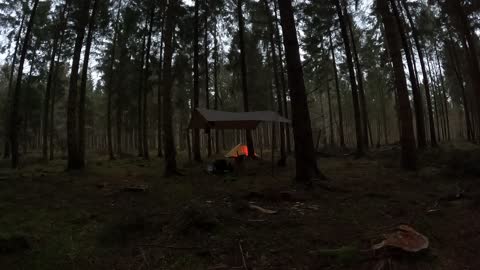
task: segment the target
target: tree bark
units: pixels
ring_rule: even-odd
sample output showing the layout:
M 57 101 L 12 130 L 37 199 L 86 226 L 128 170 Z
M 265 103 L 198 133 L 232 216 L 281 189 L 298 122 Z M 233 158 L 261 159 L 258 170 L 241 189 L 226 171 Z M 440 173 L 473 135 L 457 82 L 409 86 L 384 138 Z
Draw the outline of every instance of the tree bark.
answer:
M 417 137 L 418 141 L 418 146 L 422 149 L 426 147 L 426 139 L 424 117 L 423 102 L 422 98 L 415 75 L 415 71 L 413 65 L 413 55 L 409 52 L 411 52 L 410 48 L 404 27 L 404 22 L 401 16 L 396 4 L 396 0 L 390 0 L 392 7 L 394 17 L 395 16 L 400 36 L 406 59 L 409 72 L 410 81 L 412 86 L 413 99 L 414 103 L 415 111 Z
M 437 138 L 435 133 L 435 129 L 433 112 L 431 100 L 430 88 L 430 84 L 428 78 L 428 74 L 426 70 L 425 60 L 423 52 L 422 44 L 420 43 L 419 36 L 418 32 L 406 2 L 406 0 L 402 0 L 406 15 L 412 30 L 412 34 L 417 51 L 422 71 L 423 82 L 425 90 L 429 122 L 430 138 L 432 147 L 437 147 Z
M 381 105 L 383 128 L 384 141 L 385 145 L 389 145 L 388 134 L 387 117 L 385 99 L 384 93 L 380 88 L 379 92 L 381 93 L 379 93 L 381 97 L 380 103 Z
M 320 94 L 319 97 L 321 121 L 321 127 L 319 133 L 320 133 L 319 137 L 322 137 L 320 136 L 322 132 L 324 133 L 323 140 L 323 146 L 325 147 L 327 146 L 327 142 L 326 119 L 324 110 L 323 99 L 323 94 Z M 318 146 L 317 144 L 317 149 L 319 149 Z M 327 82 L 328 84 L 328 81 Z
M 123 110 L 123 106 L 121 103 L 122 101 L 118 98 L 117 97 L 116 112 L 116 117 L 115 115 L 116 121 L 116 132 L 115 137 L 116 145 L 115 150 L 117 155 L 121 158 L 123 149 L 122 140 L 123 120 L 123 116 L 122 114 Z M 109 159 L 114 161 L 115 157 L 114 155 L 113 159 Z
M 192 115 L 199 106 L 199 29 L 200 25 L 199 20 L 199 0 L 195 0 L 194 13 L 195 13 L 194 18 L 194 37 L 193 44 L 194 49 L 193 70 L 194 82 L 193 91 L 193 98 Z M 200 149 L 200 134 L 199 129 L 193 129 L 192 143 L 193 155 L 195 162 L 201 162 L 202 160 Z
M 275 33 L 275 38 L 279 54 L 279 60 L 280 76 L 282 88 L 282 97 L 284 117 L 289 119 L 289 114 L 287 98 L 287 88 L 288 84 L 285 75 L 284 65 L 283 61 L 284 57 L 283 56 L 282 43 L 279 30 L 277 9 L 277 0 L 273 0 L 274 6 L 274 11 Z M 291 146 L 290 125 L 285 124 L 285 131 L 286 149 L 287 153 L 291 153 L 292 149 Z
M 164 136 L 165 158 L 165 176 L 170 176 L 177 173 L 176 162 L 176 151 L 172 121 L 173 112 L 172 107 L 172 87 L 173 83 L 172 66 L 172 59 L 174 51 L 175 20 L 174 15 L 175 6 L 177 5 L 177 0 L 171 0 L 168 7 L 167 13 L 165 34 L 164 47 L 165 45 L 164 63 L 163 74 L 164 96 L 163 117 Z
M 449 113 L 448 106 L 448 102 L 446 93 L 445 84 L 443 73 L 440 60 L 439 54 L 435 45 L 435 52 L 437 60 L 439 67 L 439 73 L 441 88 L 441 92 L 443 100 L 443 104 L 445 119 L 446 123 L 445 126 L 447 138 L 448 141 L 452 140 L 451 139 L 450 126 Z
M 477 104 L 476 112 L 477 116 L 476 118 L 480 121 L 480 69 L 478 56 L 477 51 L 477 45 L 474 39 L 474 31 L 468 18 L 463 5 L 462 6 L 462 1 L 446 1 L 446 3 L 449 7 L 448 10 L 454 12 L 455 14 L 450 13 L 449 16 L 453 19 L 457 19 L 460 26 L 459 33 L 461 38 L 464 45 L 464 49 L 468 57 L 469 71 L 473 88 L 473 91 L 475 95 Z
M 442 85 L 439 74 L 438 73 L 434 65 L 435 64 L 433 58 L 431 62 L 432 63 L 432 67 L 430 68 L 432 75 L 432 81 L 434 82 L 435 94 L 434 92 L 435 97 L 436 109 L 438 109 L 437 114 L 438 119 L 437 122 L 441 129 L 441 134 L 439 130 L 439 138 L 446 141 L 447 137 L 446 125 L 445 110 L 443 100 L 442 89 Z
M 13 83 L 18 50 L 20 46 L 20 42 L 21 36 L 23 30 L 25 18 L 26 18 L 26 14 L 24 14 L 21 21 L 18 32 L 16 36 L 15 46 L 11 65 L 10 70 L 8 87 L 7 100 L 5 107 L 4 113 L 5 113 L 4 117 L 5 123 L 8 123 L 10 121 L 11 105 L 11 101 L 13 93 Z M 5 159 L 9 157 L 11 148 L 10 145 L 10 139 L 9 135 L 10 132 L 7 124 L 5 130 L 6 130 L 5 135 L 5 139 L 3 157 Z
M 450 36 L 447 45 L 447 49 L 449 53 L 450 58 L 453 64 L 454 72 L 461 90 L 462 97 L 462 101 L 464 108 L 464 114 L 466 125 L 467 139 L 470 141 L 474 140 L 473 132 L 472 127 L 470 116 L 470 112 L 468 103 L 466 95 L 466 91 L 462 74 L 459 70 L 458 58 L 451 38 Z
M 79 97 L 79 112 L 78 119 L 79 127 L 78 148 L 79 159 L 81 168 L 85 167 L 85 111 L 86 95 L 86 91 L 88 76 L 88 69 L 90 54 L 93 38 L 93 34 L 95 30 L 96 18 L 99 0 L 93 0 L 93 7 L 89 22 L 88 31 L 83 62 L 80 90 Z
M 47 82 L 45 93 L 43 108 L 43 115 L 42 138 L 42 159 L 47 162 L 48 158 L 48 141 L 50 125 L 49 119 L 50 115 L 50 103 L 55 101 L 51 101 L 52 91 L 52 86 L 54 79 L 56 76 L 56 70 L 55 66 L 56 56 L 58 52 L 59 43 L 62 31 L 64 31 L 62 26 L 65 19 L 65 16 L 68 5 L 68 2 L 66 2 L 64 7 L 60 13 L 57 24 L 55 30 L 53 43 L 50 57 L 50 61 Z
M 433 79 L 432 78 L 433 87 L 432 85 L 433 99 L 435 111 L 435 116 L 437 124 L 436 126 L 437 132 L 437 136 L 440 141 L 442 140 L 441 131 L 440 133 L 440 129 L 441 127 L 443 132 L 443 128 L 440 119 L 440 111 L 438 103 L 438 92 L 436 88 L 437 88 L 435 84 Z M 433 76 L 433 75 L 434 74 L 430 75 Z
M 54 159 L 54 146 L 55 124 L 55 107 L 56 99 L 55 101 L 56 94 L 56 90 L 58 83 L 58 67 L 60 63 L 61 59 L 61 54 L 65 41 L 65 37 L 68 20 L 67 21 L 67 16 L 65 16 L 62 24 L 62 30 L 58 52 L 57 57 L 56 64 L 54 68 L 54 77 L 52 82 L 51 97 L 49 123 L 50 123 L 49 130 L 49 151 L 50 149 L 49 157 L 50 161 Z M 71 0 L 67 0 L 67 5 L 71 4 Z
M 399 116 L 401 125 L 400 130 L 400 140 L 402 149 L 401 162 L 403 168 L 408 169 L 416 169 L 416 147 L 415 138 L 413 130 L 412 112 L 411 111 L 405 74 L 402 58 L 400 43 L 400 38 L 394 15 L 393 15 L 389 9 L 387 1 L 377 0 L 377 8 L 379 9 L 385 30 L 385 37 L 388 44 L 390 56 L 393 66 L 399 106 Z
M 356 73 L 356 77 L 357 81 L 360 103 L 361 111 L 360 109 L 361 117 L 362 128 L 363 134 L 362 132 L 363 143 L 364 147 L 368 149 L 369 145 L 369 126 L 368 111 L 365 93 L 363 83 L 364 79 L 363 78 L 363 74 L 357 48 L 355 36 L 353 30 L 352 20 L 350 15 L 347 10 L 346 6 L 343 7 L 344 13 L 344 17 L 346 21 L 348 28 L 351 40 L 353 57 Z
M 111 60 L 109 64 L 109 77 L 107 87 L 107 141 L 109 157 L 110 160 L 114 160 L 115 158 L 113 151 L 112 136 L 112 122 L 111 118 L 112 110 L 113 81 L 114 75 L 114 65 L 116 58 L 116 53 L 117 40 L 119 33 L 119 28 L 118 23 L 119 25 L 120 8 L 121 4 L 120 3 L 116 16 L 115 31 L 112 42 L 111 55 Z M 117 123 L 119 118 L 118 107 L 117 109 Z M 118 131 L 117 129 L 117 136 L 119 136 Z M 116 147 L 121 147 L 120 145 Z M 120 151 L 119 152 L 120 155 Z
M 77 17 L 78 21 L 75 26 L 76 36 L 73 54 L 72 65 L 69 86 L 67 117 L 67 137 L 68 159 L 68 170 L 81 169 L 83 164 L 82 159 L 79 152 L 78 137 L 79 130 L 78 125 L 78 102 L 79 98 L 78 87 L 78 75 L 80 64 L 80 59 L 83 45 L 83 41 L 85 34 L 85 29 L 88 22 L 90 1 L 83 1 L 81 8 L 78 12 Z
M 361 120 L 361 114 L 360 110 L 358 92 L 355 74 L 354 67 L 348 34 L 345 16 L 342 11 L 340 0 L 334 0 L 335 2 L 336 9 L 339 19 L 341 30 L 342 37 L 344 42 L 345 51 L 347 60 L 347 64 L 349 72 L 353 104 L 354 109 L 355 125 L 356 136 L 357 146 L 357 155 L 362 156 L 364 153 L 364 144 Z
M 162 112 L 163 109 L 162 104 L 163 103 L 162 98 L 163 94 L 162 93 L 162 89 L 163 63 L 164 57 L 163 55 L 164 51 L 165 19 L 164 15 L 161 21 L 161 30 L 160 51 L 158 71 L 158 77 L 157 102 L 157 140 L 158 144 L 157 155 L 159 158 L 163 157 L 163 150 L 162 133 L 163 129 Z
M 218 110 L 219 89 L 218 88 L 218 59 L 219 55 L 218 51 L 217 22 L 217 20 L 215 16 L 214 37 L 214 89 L 214 110 Z M 217 155 L 220 151 L 219 138 L 219 130 L 215 128 L 215 147 Z
M 243 0 L 237 0 L 237 12 L 239 28 L 239 41 L 240 53 L 241 75 L 243 101 L 244 111 L 247 112 L 249 111 L 249 97 L 248 93 L 247 70 L 245 46 L 244 35 L 244 21 L 242 9 Z M 253 140 L 251 130 L 245 129 L 248 152 L 248 157 L 255 157 L 255 154 Z
M 327 83 L 327 97 L 329 114 L 329 118 L 330 134 L 330 145 L 334 145 L 335 144 L 334 135 L 334 129 L 333 118 L 333 114 L 331 100 L 331 96 L 330 85 L 328 81 Z
M 16 84 L 15 89 L 12 95 L 12 105 L 10 119 L 10 126 L 9 133 L 10 131 L 11 158 L 11 162 L 12 168 L 17 168 L 18 166 L 19 153 L 18 148 L 19 148 L 18 141 L 18 131 L 19 119 L 18 119 L 20 99 L 22 90 L 21 86 L 23 74 L 23 70 L 27 52 L 30 42 L 32 29 L 34 24 L 35 14 L 38 6 L 39 0 L 35 0 L 30 16 L 27 26 L 27 28 L 23 42 L 18 71 Z
M 210 109 L 210 103 L 209 82 L 209 63 L 208 58 L 209 58 L 208 35 L 208 16 L 209 11 L 208 6 L 208 0 L 204 0 L 204 50 L 205 56 L 204 60 L 205 78 L 205 99 L 206 109 Z M 211 132 L 210 130 L 206 130 L 207 140 L 207 156 L 211 158 L 212 152 L 212 147 Z
M 287 64 L 289 86 L 291 90 L 291 95 L 292 121 L 295 146 L 296 168 L 296 181 L 307 185 L 308 186 L 312 184 L 312 178 L 317 175 L 323 176 L 318 169 L 315 153 L 307 98 L 304 81 L 302 64 L 300 58 L 299 47 L 296 28 L 294 18 L 293 9 L 291 0 L 279 1 L 279 6 L 281 18 L 281 22 L 283 33 L 283 41 L 285 48 Z
M 148 118 L 148 91 L 150 84 L 149 85 L 150 69 L 150 58 L 152 39 L 154 18 L 155 12 L 155 8 L 151 7 L 151 12 L 149 21 L 148 32 L 148 36 L 146 48 L 145 67 L 145 72 L 143 80 L 144 80 L 143 102 L 143 106 L 142 113 L 143 111 L 142 120 L 142 124 L 143 132 L 142 130 L 143 140 L 143 157 L 148 160 L 149 158 L 149 143 L 148 123 L 149 125 Z
M 332 34 L 329 28 L 328 32 L 329 36 L 329 42 L 332 59 L 332 63 L 334 74 L 337 99 L 338 114 L 339 122 L 339 133 L 340 145 L 341 147 L 345 147 L 344 127 L 343 120 L 343 113 L 341 100 L 340 89 L 336 60 L 334 48 L 332 40 Z
M 137 100 L 137 114 L 138 112 L 137 119 L 137 149 L 139 157 L 143 157 L 143 129 L 142 125 L 143 121 L 143 91 L 145 91 L 145 81 L 144 77 L 145 69 L 144 70 L 145 62 L 145 56 L 146 50 L 145 48 L 147 41 L 146 42 L 147 37 L 143 35 L 142 40 L 142 45 L 141 54 L 140 67 L 139 82 L 139 86 Z
M 428 68 L 429 74 L 432 84 L 431 83 L 432 89 L 431 87 L 432 92 L 433 102 L 436 123 L 436 135 L 439 141 L 441 140 L 440 131 L 439 111 L 437 101 L 437 96 L 435 88 L 436 88 L 435 81 L 432 68 L 430 64 L 431 61 L 428 56 L 427 56 L 426 60 Z
M 276 51 L 274 34 L 273 25 L 273 20 L 269 5 L 268 0 L 264 0 L 264 3 L 268 20 L 268 25 L 270 49 L 272 61 L 274 79 L 277 101 L 278 111 L 281 116 L 284 116 L 283 109 L 283 98 L 281 93 L 281 89 Z M 280 158 L 278 162 L 278 165 L 283 167 L 286 166 L 285 135 L 285 125 L 280 123 Z

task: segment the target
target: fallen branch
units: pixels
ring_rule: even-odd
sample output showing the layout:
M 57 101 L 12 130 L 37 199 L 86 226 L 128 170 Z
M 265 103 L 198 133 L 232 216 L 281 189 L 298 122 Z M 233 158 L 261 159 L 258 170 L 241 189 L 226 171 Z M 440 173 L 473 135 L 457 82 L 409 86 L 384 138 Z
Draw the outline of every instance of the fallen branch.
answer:
M 129 192 L 146 192 L 149 188 L 150 187 L 146 184 L 140 184 L 138 185 L 130 185 L 122 188 L 122 191 Z
M 267 220 L 261 219 L 249 219 L 246 221 L 251 222 L 264 222 Z
M 243 250 L 241 243 L 241 241 L 239 241 L 239 247 L 242 259 L 243 266 L 245 270 L 249 270 L 248 269 L 246 262 L 246 261 Z
M 145 247 L 162 248 L 167 249 L 184 250 L 190 250 L 199 249 L 203 249 L 203 247 L 193 246 L 189 247 L 175 246 L 170 245 L 152 244 L 141 244 L 140 247 Z
M 149 263 L 145 253 L 144 249 L 140 247 L 141 254 L 144 261 L 144 263 L 147 267 L 147 269 L 150 269 L 150 263 Z
M 266 214 L 276 214 L 278 211 L 271 210 L 263 208 L 259 206 L 253 204 L 249 204 L 249 208 L 252 209 L 254 209 Z

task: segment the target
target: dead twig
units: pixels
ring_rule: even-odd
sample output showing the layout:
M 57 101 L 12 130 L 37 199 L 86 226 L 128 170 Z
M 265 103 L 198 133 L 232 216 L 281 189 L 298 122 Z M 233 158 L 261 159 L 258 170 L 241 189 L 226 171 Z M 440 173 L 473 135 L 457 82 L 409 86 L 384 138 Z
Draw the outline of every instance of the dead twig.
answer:
M 264 222 L 267 220 L 263 219 L 249 219 L 246 221 L 251 222 Z
M 252 209 L 257 210 L 263 213 L 268 214 L 275 214 L 279 211 L 276 211 L 264 208 L 253 204 L 249 204 L 249 208 Z
M 193 246 L 189 247 L 185 246 L 175 246 L 169 245 L 151 244 L 141 244 L 140 247 L 144 247 L 159 248 L 167 249 L 182 250 L 188 250 L 203 249 L 203 247 Z
M 144 263 L 142 264 L 146 265 L 147 269 L 150 269 L 151 267 L 144 250 L 141 246 L 140 249 L 140 251 L 144 261 Z
M 239 241 L 239 247 L 242 259 L 243 266 L 245 270 L 249 270 L 248 269 L 246 262 L 246 261 L 243 250 L 241 243 L 241 241 Z

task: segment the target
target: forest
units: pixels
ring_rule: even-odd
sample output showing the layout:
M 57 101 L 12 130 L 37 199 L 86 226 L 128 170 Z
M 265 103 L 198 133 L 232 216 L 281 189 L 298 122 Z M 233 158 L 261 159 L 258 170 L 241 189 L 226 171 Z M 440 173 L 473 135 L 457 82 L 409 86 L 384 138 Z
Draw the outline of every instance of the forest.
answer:
M 418 269 L 453 270 L 480 269 L 480 145 L 480 0 L 0 0 L 0 264 L 2 269 L 139 269 L 288 269 L 371 270 Z

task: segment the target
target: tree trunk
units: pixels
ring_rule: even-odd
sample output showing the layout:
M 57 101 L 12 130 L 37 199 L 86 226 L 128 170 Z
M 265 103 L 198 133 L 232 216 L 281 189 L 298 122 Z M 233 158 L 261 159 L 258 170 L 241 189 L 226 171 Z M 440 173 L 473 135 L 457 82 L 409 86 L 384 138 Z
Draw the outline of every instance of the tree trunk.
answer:
M 109 77 L 107 87 L 107 139 L 109 158 L 110 160 L 114 160 L 115 158 L 113 151 L 112 138 L 112 122 L 111 118 L 112 110 L 113 81 L 114 75 L 114 65 L 116 58 L 116 53 L 117 40 L 119 33 L 119 21 L 120 15 L 121 1 L 117 11 L 116 18 L 115 27 L 115 31 L 112 42 L 111 55 L 111 61 L 109 64 L 109 71 L 108 75 Z M 120 113 L 118 113 L 119 108 L 117 108 L 117 122 L 118 124 L 118 119 Z M 119 130 L 117 130 L 117 138 L 119 135 Z M 119 150 L 121 146 L 117 146 Z M 120 151 L 117 152 L 120 154 Z
M 278 111 L 281 116 L 284 116 L 283 109 L 283 98 L 281 93 L 281 89 L 276 51 L 274 34 L 273 25 L 273 20 L 269 5 L 268 0 L 264 0 L 264 3 L 268 20 L 268 26 L 270 47 L 274 75 L 275 91 L 277 99 L 278 107 Z M 285 125 L 280 123 L 280 158 L 278 162 L 278 165 L 283 167 L 286 166 L 285 137 Z
M 218 88 L 218 59 L 219 55 L 218 52 L 217 21 L 216 17 L 215 16 L 214 37 L 214 89 L 214 110 L 218 110 L 219 89 Z M 219 138 L 219 130 L 215 128 L 215 147 L 217 155 L 220 151 Z
M 177 4 L 176 0 L 171 0 L 168 7 L 167 13 L 165 35 L 164 43 L 165 49 L 163 75 L 164 95 L 163 118 L 164 136 L 165 158 L 165 176 L 169 176 L 176 173 L 176 151 L 172 121 L 173 114 L 172 105 L 172 87 L 173 83 L 172 68 L 172 59 L 174 51 L 175 20 L 174 15 L 174 10 Z
M 283 59 L 282 41 L 281 41 L 279 28 L 278 21 L 277 16 L 278 18 L 277 9 L 277 1 L 273 0 L 274 6 L 274 11 L 275 33 L 275 38 L 279 54 L 279 60 L 280 76 L 282 88 L 282 92 L 283 110 L 285 118 L 289 119 L 289 114 L 287 98 L 287 83 L 286 79 L 285 74 Z M 285 130 L 286 138 L 285 136 L 286 144 L 286 151 L 290 154 L 292 150 L 291 147 L 290 130 L 290 126 L 287 124 L 285 124 Z
M 410 80 L 412 87 L 413 98 L 415 110 L 416 126 L 418 145 L 422 149 L 426 147 L 426 139 L 424 117 L 423 103 L 422 98 L 415 75 L 415 71 L 413 67 L 413 63 L 414 59 L 410 52 L 411 52 L 410 48 L 404 27 L 404 22 L 401 16 L 396 4 L 396 0 L 390 0 L 394 16 L 395 16 L 397 25 L 405 55 L 409 72 Z
M 440 107 L 438 103 L 438 90 L 435 84 L 433 84 L 433 90 L 432 88 L 433 94 L 433 95 L 435 111 L 437 126 L 437 135 L 440 141 L 442 141 L 443 127 L 443 122 L 441 122 L 440 115 L 441 112 L 439 108 Z M 441 127 L 442 131 L 441 133 L 440 129 Z
M 153 25 L 154 22 L 155 8 L 151 7 L 151 11 L 148 29 L 148 36 L 146 48 L 145 67 L 145 72 L 143 80 L 144 80 L 143 103 L 142 127 L 143 129 L 143 157 L 148 160 L 149 158 L 149 148 L 148 117 L 148 90 L 150 86 L 149 80 L 150 74 L 150 57 L 152 41 Z
M 334 137 L 334 129 L 333 118 L 333 114 L 331 100 L 330 85 L 328 81 L 327 84 L 327 97 L 329 114 L 329 118 L 330 134 L 330 145 L 334 145 L 335 144 Z
M 84 1 L 81 8 L 78 12 L 78 21 L 75 26 L 76 32 L 76 36 L 73 54 L 72 65 L 69 85 L 69 89 L 67 115 L 67 137 L 68 159 L 68 169 L 80 169 L 84 166 L 79 152 L 78 137 L 79 130 L 78 125 L 78 102 L 79 98 L 78 93 L 78 75 L 80 63 L 80 59 L 83 45 L 83 41 L 85 34 L 85 30 L 88 20 L 90 1 Z
M 188 160 L 190 163 L 192 160 L 192 155 L 191 146 L 190 133 L 190 129 L 186 129 L 186 133 L 185 131 L 187 143 Z
M 320 108 L 321 122 L 321 126 L 320 133 L 324 133 L 323 139 L 323 143 L 324 149 L 327 145 L 327 141 L 326 120 L 324 109 L 323 100 L 323 94 L 320 94 L 319 98 Z M 327 82 L 328 84 L 328 81 Z
M 86 91 L 88 75 L 88 69 L 91 47 L 93 39 L 93 34 L 95 30 L 96 18 L 99 0 L 94 0 L 92 12 L 89 23 L 84 56 L 83 64 L 79 97 L 79 114 L 78 118 L 79 124 L 78 150 L 80 165 L 83 168 L 85 165 L 85 115 Z
M 199 106 L 199 32 L 200 28 L 199 17 L 199 0 L 195 0 L 194 13 L 195 11 L 194 20 L 194 36 L 193 45 L 194 49 L 193 70 L 194 81 L 193 92 L 193 98 L 192 115 Z M 202 162 L 200 147 L 200 133 L 198 128 L 193 129 L 192 144 L 194 160 L 197 162 Z
M 209 56 L 208 37 L 208 12 L 209 14 L 208 5 L 208 0 L 204 0 L 204 50 L 205 56 L 204 60 L 205 78 L 205 95 L 206 109 L 210 109 L 210 103 L 209 82 L 209 64 L 208 60 Z M 211 135 L 211 131 L 209 130 L 205 130 L 207 137 L 207 153 L 208 157 L 211 157 L 212 153 Z
M 469 71 L 473 88 L 473 91 L 476 98 L 477 106 L 476 111 L 477 115 L 476 119 L 480 120 L 480 69 L 478 56 L 477 51 L 477 44 L 474 39 L 474 30 L 470 23 L 461 1 L 446 1 L 446 4 L 450 6 L 447 10 L 454 12 L 456 14 L 449 14 L 449 16 L 453 18 L 456 17 L 460 25 L 459 33 L 463 43 L 465 51 L 468 57 Z
M 116 151 L 117 155 L 121 158 L 123 151 L 122 137 L 123 121 L 123 114 L 122 116 L 123 109 L 123 105 L 122 105 L 120 100 L 118 100 L 116 107 L 116 132 L 115 137 L 116 135 Z
M 34 23 L 35 15 L 38 6 L 39 0 L 35 0 L 30 16 L 27 26 L 27 28 L 22 47 L 19 64 L 17 79 L 14 92 L 12 94 L 10 122 L 10 126 L 9 131 L 10 135 L 11 157 L 12 168 L 17 168 L 18 164 L 19 154 L 18 147 L 18 126 L 20 122 L 18 118 L 21 93 L 22 88 L 21 87 L 23 72 L 24 64 L 31 37 L 30 37 Z
M 429 58 L 426 58 L 427 62 L 429 73 L 430 78 L 431 76 L 432 86 L 433 103 L 435 115 L 435 119 L 437 124 L 436 127 L 436 135 L 439 141 L 440 139 L 441 141 L 440 133 L 440 129 L 439 112 L 437 100 L 437 94 L 435 88 L 436 88 L 435 83 L 434 77 L 432 73 L 433 73 L 432 67 L 431 67 Z
M 462 77 L 462 72 L 459 71 L 459 67 L 457 55 L 455 49 L 454 44 L 451 38 L 449 36 L 449 40 L 447 44 L 447 49 L 449 53 L 450 58 L 453 64 L 453 68 L 459 85 L 462 92 L 462 100 L 464 108 L 464 114 L 466 125 L 467 139 L 470 141 L 474 140 L 473 132 L 472 127 L 470 116 L 470 112 L 468 103 L 466 95 L 466 93 L 463 76 Z
M 343 7 L 344 13 L 344 17 L 346 21 L 348 28 L 351 40 L 353 57 L 356 72 L 356 76 L 360 101 L 361 111 L 360 109 L 361 117 L 362 128 L 363 134 L 362 132 L 363 143 L 364 147 L 368 149 L 369 145 L 369 127 L 368 110 L 367 106 L 365 93 L 363 85 L 363 75 L 357 49 L 355 36 L 353 30 L 352 20 L 350 15 L 347 10 L 346 6 Z
M 283 33 L 283 39 L 285 48 L 287 64 L 289 86 L 291 90 L 291 97 L 292 119 L 295 146 L 296 168 L 296 181 L 306 184 L 308 186 L 312 184 L 312 177 L 319 175 L 323 176 L 318 169 L 315 153 L 307 98 L 304 81 L 302 64 L 300 58 L 299 48 L 292 4 L 291 0 L 279 1 L 279 6 L 281 18 L 281 22 Z
M 62 30 L 60 40 L 57 57 L 56 65 L 54 65 L 54 69 L 51 93 L 51 97 L 49 121 L 49 151 L 50 149 L 49 157 L 50 161 L 54 159 L 54 146 L 55 124 L 55 107 L 56 99 L 55 101 L 56 94 L 56 90 L 58 82 L 58 67 L 60 63 L 61 59 L 61 54 L 65 41 L 65 37 L 68 20 L 67 21 L 67 16 L 64 16 L 62 24 Z M 67 0 L 67 5 L 70 5 L 70 0 Z
M 59 16 L 55 31 L 52 49 L 51 51 L 49 68 L 47 82 L 43 107 L 43 115 L 42 138 L 42 159 L 47 162 L 48 158 L 48 138 L 50 126 L 49 120 L 50 114 L 49 110 L 50 108 L 50 103 L 55 101 L 51 101 L 52 87 L 53 82 L 56 77 L 56 70 L 55 66 L 56 56 L 58 52 L 59 43 L 62 31 L 64 31 L 63 25 L 64 25 L 65 16 L 68 5 L 67 1 L 64 7 L 60 13 Z
M 338 74 L 334 48 L 332 40 L 332 34 L 329 28 L 328 32 L 329 36 L 330 49 L 332 58 L 332 62 L 335 79 L 335 85 L 336 89 L 337 101 L 339 124 L 339 133 L 340 145 L 341 147 L 345 147 L 344 127 L 343 120 L 343 114 L 341 101 L 340 88 Z
M 113 150 L 112 135 L 112 109 L 113 75 L 114 77 L 113 72 L 114 72 L 113 67 L 115 59 L 115 46 L 116 46 L 115 42 L 116 36 L 114 36 L 114 41 L 112 47 L 112 52 L 111 57 L 112 57 L 109 69 L 109 81 L 107 87 L 107 146 L 107 150 L 109 154 L 109 158 L 110 160 L 114 160 L 115 158 Z M 119 113 L 117 111 L 117 118 Z
M 165 16 L 163 16 L 161 24 L 161 32 L 160 51 L 158 71 L 158 77 L 157 102 L 157 141 L 158 143 L 157 156 L 161 158 L 163 156 L 162 129 L 163 131 L 162 111 L 163 107 L 162 106 L 162 87 L 163 65 L 164 55 L 163 57 L 164 50 L 164 46 L 165 24 Z
M 478 131 L 478 122 L 475 117 L 475 114 L 474 109 L 471 109 L 470 112 L 470 116 L 472 128 L 472 132 L 474 140 L 475 140 L 476 137 L 475 137 Z M 470 109 L 471 108 L 475 108 L 475 104 L 476 105 L 474 100 L 470 99 L 469 102 Z
M 426 98 L 428 114 L 431 145 L 436 148 L 437 144 L 437 138 L 435 134 L 435 129 L 433 111 L 432 107 L 430 90 L 430 86 L 428 78 L 428 74 L 426 70 L 425 60 L 421 43 L 420 44 L 419 36 L 409 9 L 407 5 L 406 0 L 402 0 L 403 5 L 406 12 L 407 18 L 409 21 L 410 26 L 412 30 L 412 34 L 417 51 L 422 71 L 423 82 L 425 89 Z
M 247 75 L 248 77 L 247 70 L 246 57 L 244 35 L 244 21 L 242 9 L 243 0 L 237 0 L 237 11 L 239 31 L 239 41 L 240 53 L 241 75 L 243 101 L 244 111 L 247 112 L 249 111 L 249 99 L 248 90 Z M 245 129 L 248 152 L 248 156 L 254 157 L 255 156 L 253 140 L 251 130 Z
M 22 17 L 21 23 L 16 38 L 15 45 L 12 62 L 11 64 L 9 78 L 7 98 L 7 101 L 5 105 L 4 116 L 5 123 L 9 123 L 10 119 L 11 107 L 11 101 L 13 93 L 13 83 L 18 50 L 20 46 L 20 42 L 21 36 L 23 30 L 25 18 L 26 18 L 26 13 Z M 6 124 L 5 133 L 5 139 L 3 157 L 5 159 L 9 157 L 11 148 L 10 145 L 10 141 L 8 124 Z
M 432 81 L 434 84 L 434 92 L 435 104 L 437 112 L 437 123 L 441 129 L 441 133 L 440 134 L 440 130 L 438 135 L 440 139 L 446 140 L 447 136 L 446 128 L 445 111 L 442 94 L 442 88 L 441 90 L 442 85 L 440 81 L 440 77 L 437 72 L 437 71 L 434 67 L 433 59 L 431 60 L 432 64 L 432 68 L 431 66 L 430 68 L 432 75 Z
M 403 64 L 400 43 L 401 39 L 398 33 L 398 26 L 396 23 L 395 18 L 389 9 L 388 2 L 381 0 L 377 0 L 377 7 L 380 12 L 385 30 L 385 37 L 388 44 L 390 56 L 393 66 L 399 106 L 399 116 L 401 125 L 400 130 L 400 139 L 402 150 L 401 160 L 402 166 L 407 169 L 416 169 L 416 146 L 413 128 L 412 114 L 411 112 L 407 86 Z
M 144 72 L 145 74 L 144 65 L 145 67 L 146 41 L 147 38 L 146 35 L 142 37 L 141 57 L 140 64 L 139 85 L 139 89 L 137 99 L 137 114 L 138 112 L 137 119 L 137 146 L 138 156 L 141 157 L 144 155 L 143 146 L 143 130 L 142 126 L 143 120 L 143 91 L 146 91 L 145 88 Z
M 446 122 L 445 127 L 446 131 L 447 139 L 449 142 L 451 140 L 450 125 L 448 103 L 445 86 L 445 83 L 442 69 L 439 55 L 436 46 L 434 47 L 437 60 L 439 67 L 439 73 L 441 88 L 441 92 L 443 99 L 443 103 L 445 119 Z
M 334 0 L 335 2 L 336 9 L 339 19 L 341 30 L 342 36 L 344 43 L 345 50 L 350 79 L 351 88 L 352 92 L 352 97 L 354 110 L 355 124 L 356 137 L 357 145 L 357 155 L 360 156 L 364 154 L 363 135 L 361 121 L 361 114 L 360 110 L 358 92 L 355 74 L 354 67 L 350 45 L 347 29 L 345 16 L 344 16 L 340 2 L 340 0 Z
M 379 94 L 381 99 L 379 100 L 381 108 L 382 118 L 382 120 L 384 140 L 385 145 L 387 145 L 389 144 L 388 135 L 387 118 L 386 107 L 385 101 L 386 102 L 385 98 L 384 93 L 381 88 L 380 90 L 379 88 Z M 380 137 L 380 133 L 378 136 Z M 381 119 L 377 120 L 380 121 L 380 120 Z

